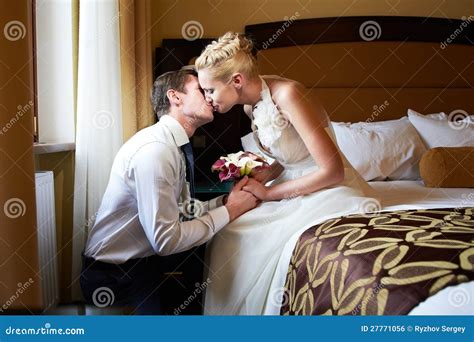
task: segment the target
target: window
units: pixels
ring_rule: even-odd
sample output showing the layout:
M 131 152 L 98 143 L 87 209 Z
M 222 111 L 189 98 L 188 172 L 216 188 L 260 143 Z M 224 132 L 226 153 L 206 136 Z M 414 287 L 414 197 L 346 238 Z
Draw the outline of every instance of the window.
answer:
M 33 2 L 35 18 L 36 92 L 37 103 L 35 128 L 38 135 L 37 141 L 41 143 L 62 143 L 75 141 L 74 109 L 74 84 L 73 31 L 73 0 L 35 0 Z

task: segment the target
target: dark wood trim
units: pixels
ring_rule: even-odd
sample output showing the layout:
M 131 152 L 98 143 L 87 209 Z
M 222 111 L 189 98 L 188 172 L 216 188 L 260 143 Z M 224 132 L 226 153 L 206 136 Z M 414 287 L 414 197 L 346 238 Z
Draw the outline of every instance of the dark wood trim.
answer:
M 462 28 L 462 32 L 458 33 L 452 43 L 474 45 L 474 19 L 467 21 L 452 19 L 416 17 L 388 16 L 355 16 L 353 17 L 340 17 L 305 19 L 291 21 L 291 20 L 269 23 L 250 25 L 245 26 L 245 33 L 255 41 L 256 48 L 260 50 L 270 48 L 323 43 L 344 42 L 382 41 L 405 41 L 428 42 L 444 42 L 458 30 Z M 361 25 L 369 21 L 376 22 L 373 24 L 375 36 L 366 35 L 365 40 L 360 32 Z M 466 27 L 461 27 L 463 22 L 467 23 Z
M 189 60 L 196 56 L 199 56 L 202 51 L 213 39 L 209 38 L 210 39 L 198 39 L 191 41 L 183 39 L 164 39 L 161 47 L 155 49 L 155 64 L 153 72 L 155 78 L 165 72 L 179 69 L 183 66 L 187 64 Z
M 474 45 L 474 17 L 464 20 L 454 19 L 394 16 L 355 16 L 351 17 L 337 17 L 289 20 L 277 22 L 249 25 L 245 26 L 245 33 L 254 40 L 257 49 L 273 48 L 300 45 L 341 42 L 388 41 L 405 41 L 446 43 L 451 35 L 455 35 L 451 42 L 457 44 Z M 213 38 L 208 38 L 191 41 L 183 39 L 164 39 L 161 47 L 156 48 L 155 55 L 154 75 L 155 77 L 167 71 L 178 69 L 187 64 L 190 59 L 199 55 L 206 45 L 212 42 Z M 372 20 L 380 27 L 380 35 L 366 37 L 374 40 L 365 40 L 360 33 L 361 25 Z M 457 30 L 462 29 L 461 33 L 456 34 Z M 462 27 L 464 21 L 467 25 Z

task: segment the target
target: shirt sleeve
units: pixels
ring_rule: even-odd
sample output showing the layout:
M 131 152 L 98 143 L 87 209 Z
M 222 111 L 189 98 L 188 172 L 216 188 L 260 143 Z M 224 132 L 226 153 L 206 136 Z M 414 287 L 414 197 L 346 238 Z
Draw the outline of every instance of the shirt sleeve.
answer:
M 229 215 L 225 206 L 211 209 L 201 216 L 190 221 L 179 222 L 180 215 L 178 203 L 182 185 L 186 183 L 181 179 L 184 175 L 181 156 L 176 147 L 156 142 L 144 146 L 132 157 L 129 170 L 129 176 L 134 188 L 138 209 L 139 220 L 152 247 L 158 255 L 168 255 L 181 252 L 206 242 L 229 222 Z
M 222 195 L 220 196 L 215 198 L 208 201 L 208 209 L 211 210 L 219 207 L 224 205 L 223 200 L 226 195 Z

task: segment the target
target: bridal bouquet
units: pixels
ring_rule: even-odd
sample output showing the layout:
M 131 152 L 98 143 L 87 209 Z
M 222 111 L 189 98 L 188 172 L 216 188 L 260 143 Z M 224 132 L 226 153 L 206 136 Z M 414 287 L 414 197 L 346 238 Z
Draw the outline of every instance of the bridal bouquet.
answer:
M 258 155 L 251 152 L 245 152 L 241 151 L 236 153 L 230 154 L 224 157 L 220 157 L 212 166 L 212 172 L 219 172 L 219 178 L 221 182 L 228 180 L 236 180 L 241 178 L 245 176 L 249 176 L 252 170 L 257 170 L 260 168 L 266 168 L 271 166 L 268 163 L 263 157 Z

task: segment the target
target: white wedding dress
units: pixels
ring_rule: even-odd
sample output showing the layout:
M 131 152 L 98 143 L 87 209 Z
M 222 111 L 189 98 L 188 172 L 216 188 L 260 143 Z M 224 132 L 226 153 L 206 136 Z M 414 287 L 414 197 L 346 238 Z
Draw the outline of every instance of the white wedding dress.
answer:
M 254 209 L 239 217 L 221 230 L 208 245 L 206 255 L 208 267 L 207 271 L 208 285 L 206 289 L 204 315 L 259 315 L 264 313 L 269 294 L 270 287 L 284 246 L 293 234 L 302 232 L 308 228 L 321 222 L 322 218 L 333 217 L 372 210 L 380 206 L 373 190 L 358 174 L 344 157 L 345 177 L 344 182 L 307 195 L 288 194 L 287 199 L 279 201 L 264 202 Z M 258 128 L 256 141 L 264 153 L 271 151 L 271 157 L 277 160 L 285 169 L 275 181 L 273 185 L 300 177 L 319 169 L 294 127 L 285 120 L 273 102 L 268 87 L 262 77 L 262 88 L 261 99 L 253 109 L 253 126 Z M 325 129 L 335 141 L 331 128 Z

